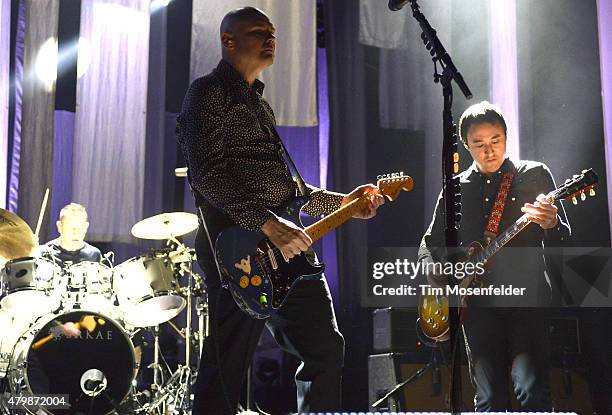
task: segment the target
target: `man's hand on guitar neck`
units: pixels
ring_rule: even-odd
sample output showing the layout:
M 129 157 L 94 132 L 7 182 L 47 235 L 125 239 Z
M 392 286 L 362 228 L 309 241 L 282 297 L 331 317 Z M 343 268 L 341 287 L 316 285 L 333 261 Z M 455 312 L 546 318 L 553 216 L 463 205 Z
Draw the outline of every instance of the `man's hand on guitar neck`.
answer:
M 539 224 L 542 229 L 550 229 L 556 226 L 558 222 L 557 212 L 558 208 L 553 204 L 551 199 L 542 194 L 537 197 L 535 204 L 526 203 L 520 210 L 527 215 L 529 220 L 538 224 Z
M 312 243 L 311 238 L 299 227 L 292 222 L 279 217 L 274 217 L 265 222 L 261 229 L 264 234 L 268 237 L 270 241 L 284 253 L 287 258 L 291 258 L 298 255 L 302 252 L 306 252 Z
M 364 194 L 368 194 L 368 203 L 366 207 L 352 216 L 355 218 L 369 219 L 375 216 L 377 208 L 385 202 L 383 195 L 379 191 L 378 187 L 373 184 L 365 184 L 358 187 L 344 197 L 341 203 L 341 207 L 360 197 Z

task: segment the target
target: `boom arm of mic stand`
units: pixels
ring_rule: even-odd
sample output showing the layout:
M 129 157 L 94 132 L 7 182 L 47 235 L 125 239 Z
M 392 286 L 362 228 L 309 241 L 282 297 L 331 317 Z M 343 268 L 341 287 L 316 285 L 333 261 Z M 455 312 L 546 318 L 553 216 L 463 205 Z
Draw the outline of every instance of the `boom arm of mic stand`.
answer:
M 410 0 L 413 15 L 418 22 L 423 32 L 423 36 L 427 39 L 426 43 L 429 49 L 433 49 L 432 53 L 444 66 L 447 71 L 450 78 L 454 79 L 464 95 L 467 99 L 471 99 L 474 96 L 460 73 L 454 64 L 451 58 L 438 38 L 436 30 L 434 30 L 425 17 L 420 11 L 416 0 Z

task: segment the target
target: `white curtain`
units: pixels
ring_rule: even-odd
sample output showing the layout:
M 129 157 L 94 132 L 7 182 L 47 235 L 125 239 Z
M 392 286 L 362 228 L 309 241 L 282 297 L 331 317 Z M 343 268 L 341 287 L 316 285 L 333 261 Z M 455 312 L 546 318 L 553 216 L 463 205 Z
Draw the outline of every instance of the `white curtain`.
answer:
M 508 128 L 507 154 L 514 159 L 519 159 L 519 151 L 520 147 L 519 136 L 518 82 L 517 55 L 516 10 L 516 0 L 506 0 L 502 2 L 495 0 L 490 0 L 490 42 L 491 100 L 501 108 Z
M 74 146 L 73 175 L 73 197 L 75 202 L 85 205 L 89 213 L 90 223 L 88 238 L 94 241 L 130 241 L 130 227 L 142 218 L 144 185 L 146 119 L 149 36 L 149 0 L 90 0 L 82 2 L 80 35 L 91 45 L 91 61 L 83 77 L 78 80 Z M 83 69 L 86 64 L 84 54 L 79 54 L 79 69 Z
M 317 126 L 316 65 L 316 0 L 194 0 L 191 53 L 191 81 L 211 71 L 217 64 L 221 57 L 219 34 L 219 25 L 224 15 L 230 10 L 245 6 L 254 6 L 264 11 L 275 25 L 277 38 L 276 57 L 274 65 L 263 72 L 261 79 L 266 85 L 264 95 L 274 109 L 278 124 L 285 126 Z
M 11 0 L 0 0 L 0 208 L 6 208 L 7 177 L 8 151 L 8 117 L 9 95 L 9 73 L 10 69 L 9 65 L 10 59 L 10 28 Z
M 359 36 L 359 42 L 365 45 L 389 49 L 409 49 L 411 37 L 407 36 L 407 32 L 412 15 L 409 11 L 410 7 L 407 4 L 404 9 L 400 11 L 392 11 L 389 9 L 386 1 L 376 0 L 360 0 L 359 5 L 360 9 Z

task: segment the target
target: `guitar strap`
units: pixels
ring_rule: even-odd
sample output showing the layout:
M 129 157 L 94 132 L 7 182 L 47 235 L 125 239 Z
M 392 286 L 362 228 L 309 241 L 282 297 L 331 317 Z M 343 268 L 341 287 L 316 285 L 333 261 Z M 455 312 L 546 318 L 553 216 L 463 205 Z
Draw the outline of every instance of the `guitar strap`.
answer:
M 280 144 L 279 151 L 279 155 L 284 159 L 288 166 L 290 172 L 298 187 L 298 191 L 301 196 L 308 196 L 311 192 L 309 188 L 306 185 L 301 175 L 297 169 L 286 148 L 282 140 L 275 127 L 273 125 L 272 130 L 274 134 L 278 140 Z
M 490 213 L 488 222 L 484 232 L 484 240 L 487 245 L 498 235 L 500 223 L 503 215 L 508 194 L 509 194 L 514 176 L 514 172 L 509 172 L 504 174 L 492 209 Z
M 489 215 L 489 219 L 484 232 L 484 239 L 485 245 L 489 245 L 491 241 L 493 241 L 498 233 L 500 224 L 503 214 L 508 194 L 509 194 L 514 176 L 514 172 L 512 171 L 503 175 L 493 207 Z M 468 318 L 470 309 L 465 302 L 460 309 L 460 321 L 462 325 Z M 479 277 L 475 277 L 477 282 Z

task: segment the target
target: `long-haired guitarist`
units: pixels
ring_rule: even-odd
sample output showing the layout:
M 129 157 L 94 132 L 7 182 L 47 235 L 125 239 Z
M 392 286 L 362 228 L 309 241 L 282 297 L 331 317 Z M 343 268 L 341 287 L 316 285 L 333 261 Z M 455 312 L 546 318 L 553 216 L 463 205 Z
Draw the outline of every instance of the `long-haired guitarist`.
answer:
M 545 248 L 560 246 L 571 232 L 562 206 L 553 204 L 544 195 L 556 188 L 548 167 L 542 163 L 530 161 L 511 161 L 506 155 L 507 126 L 499 108 L 485 101 L 470 107 L 462 114 L 459 126 L 461 139 L 474 161 L 468 169 L 460 173 L 462 212 L 459 240 L 464 248 L 474 241 L 481 241 L 484 246 L 525 214 L 532 223 L 512 239 L 486 266 L 487 273 L 480 279 L 483 286 L 522 288 L 508 291 L 510 295 L 489 295 L 468 297 L 468 306 L 463 323 L 463 330 L 469 358 L 471 379 L 476 391 L 475 404 L 477 411 L 499 411 L 510 410 L 508 373 L 510 367 L 513 392 L 524 411 L 550 411 L 551 403 L 547 377 L 549 355 L 547 322 L 545 307 L 550 305 L 552 272 L 546 272 Z M 444 247 L 444 203 L 440 195 L 430 226 L 422 239 L 418 260 L 431 264 L 447 261 L 447 253 Z M 448 276 L 431 271 L 426 277 L 431 286 L 446 287 Z M 511 295 L 518 292 L 524 295 Z
M 190 181 L 199 208 L 204 218 L 196 242 L 198 260 L 206 275 L 211 326 L 210 336 L 206 339 L 196 387 L 193 414 L 235 414 L 244 377 L 263 327 L 267 325 L 280 347 L 298 357 L 302 362 L 296 374 L 299 412 L 320 412 L 340 410 L 340 383 L 345 341 L 338 330 L 328 287 L 324 277 L 299 282 L 277 313 L 267 320 L 254 320 L 239 309 L 228 291 L 223 289 L 211 249 L 219 232 L 231 225 L 237 224 L 251 231 L 261 230 L 288 259 L 310 249 L 311 239 L 300 227 L 272 213 L 296 196 L 297 186 L 280 151 L 281 144 L 275 129 L 275 118 L 271 108 L 262 96 L 264 85 L 256 77 L 274 61 L 276 41 L 275 28 L 268 16 L 258 9 L 247 7 L 228 12 L 221 23 L 220 32 L 223 59 L 211 73 L 194 81 L 188 91 L 178 121 L 177 136 L 188 164 Z M 383 200 L 376 186 L 370 184 L 359 187 L 347 195 L 311 188 L 310 201 L 303 210 L 313 216 L 328 214 L 365 193 L 370 194 L 368 205 L 355 216 L 366 219 L 372 217 Z M 246 258 L 236 265 L 250 269 L 253 258 Z

